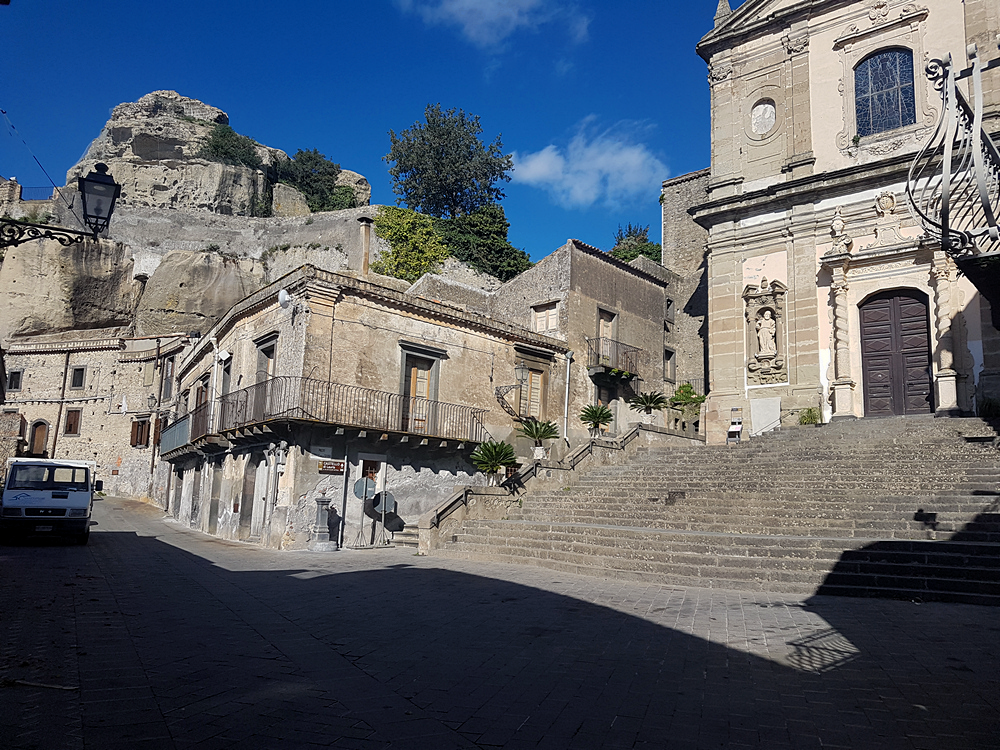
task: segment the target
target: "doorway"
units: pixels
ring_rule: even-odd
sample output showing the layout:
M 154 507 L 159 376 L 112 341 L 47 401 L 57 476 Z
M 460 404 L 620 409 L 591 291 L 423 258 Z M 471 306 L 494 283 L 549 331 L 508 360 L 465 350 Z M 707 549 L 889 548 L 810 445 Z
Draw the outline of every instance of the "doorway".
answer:
M 932 413 L 934 409 L 931 364 L 931 347 L 927 296 L 914 290 L 894 290 L 877 294 L 864 302 L 860 307 L 862 357 L 865 416 L 915 415 Z

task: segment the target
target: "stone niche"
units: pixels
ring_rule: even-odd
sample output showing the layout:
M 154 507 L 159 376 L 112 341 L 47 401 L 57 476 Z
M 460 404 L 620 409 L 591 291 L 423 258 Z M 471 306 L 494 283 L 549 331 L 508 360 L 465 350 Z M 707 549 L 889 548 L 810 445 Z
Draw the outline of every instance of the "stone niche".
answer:
M 748 285 L 742 295 L 745 306 L 745 322 L 747 361 L 747 380 L 749 385 L 762 385 L 788 383 L 785 346 L 785 308 L 787 287 L 779 281 L 770 281 L 763 277 L 757 285 Z

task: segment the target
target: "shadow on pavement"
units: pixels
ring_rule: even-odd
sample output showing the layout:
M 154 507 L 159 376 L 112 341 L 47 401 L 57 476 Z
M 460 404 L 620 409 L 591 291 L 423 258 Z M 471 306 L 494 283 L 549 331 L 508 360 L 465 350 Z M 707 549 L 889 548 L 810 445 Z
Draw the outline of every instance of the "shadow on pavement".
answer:
M 575 598 L 503 580 L 436 567 L 433 558 L 361 571 L 324 572 L 311 569 L 234 572 L 153 538 L 130 533 L 93 533 L 89 548 L 27 546 L 0 549 L 3 647 L 0 668 L 0 745 L 7 748 L 44 747 L 54 733 L 65 747 L 137 748 L 188 747 L 540 748 L 998 748 L 997 633 L 984 631 L 982 608 L 817 598 L 798 608 L 759 597 L 649 587 L 638 603 L 663 624 Z M 70 717 L 51 722 L 52 710 Z M 668 625 L 693 628 L 698 637 Z M 23 682 L 72 688 L 33 687 Z

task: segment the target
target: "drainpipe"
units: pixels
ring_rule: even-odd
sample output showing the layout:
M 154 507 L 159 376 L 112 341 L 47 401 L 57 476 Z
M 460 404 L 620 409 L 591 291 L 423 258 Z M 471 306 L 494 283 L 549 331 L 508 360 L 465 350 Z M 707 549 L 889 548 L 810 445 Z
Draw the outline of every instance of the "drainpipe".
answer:
M 565 388 L 564 415 L 563 433 L 565 441 L 568 447 L 570 444 L 568 437 L 568 411 L 569 405 L 570 385 L 571 367 L 575 353 L 571 350 L 566 352 L 566 374 L 565 379 L 566 383 Z
M 52 453 L 51 458 L 56 459 L 56 448 L 63 410 L 68 372 L 68 368 L 70 360 L 70 352 L 67 351 L 65 357 L 62 385 L 56 423 L 54 426 Z
M 211 401 L 209 427 L 210 432 L 214 433 L 215 429 L 216 408 L 218 388 L 218 371 L 219 357 L 217 337 L 214 336 L 209 339 L 212 346 L 213 358 L 212 378 L 210 394 Z

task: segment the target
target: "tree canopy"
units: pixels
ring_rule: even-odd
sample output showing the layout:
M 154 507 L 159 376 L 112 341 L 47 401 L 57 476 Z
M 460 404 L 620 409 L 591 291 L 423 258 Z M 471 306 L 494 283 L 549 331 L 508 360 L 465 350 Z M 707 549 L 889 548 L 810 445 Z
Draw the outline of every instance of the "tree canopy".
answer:
M 531 267 L 532 263 L 525 251 L 512 246 L 508 239 L 509 223 L 506 219 L 503 208 L 498 204 L 493 203 L 482 206 L 469 214 L 448 219 L 437 219 L 436 229 L 453 256 L 481 272 L 490 274 L 505 282 Z
M 629 262 L 642 255 L 658 263 L 661 262 L 662 255 L 661 244 L 650 242 L 648 236 L 649 226 L 633 225 L 630 222 L 624 230 L 619 226 L 615 236 L 615 244 L 609 254 L 622 261 Z
M 508 173 L 513 167 L 512 155 L 504 154 L 500 134 L 488 147 L 479 139 L 482 132 L 479 117 L 454 108 L 443 111 L 440 104 L 427 104 L 424 120 L 397 134 L 390 129 L 391 150 L 383 159 L 390 165 L 394 191 L 399 197 L 396 203 L 404 203 L 410 208 L 438 218 L 453 218 L 470 214 L 478 209 L 501 200 L 505 194 L 495 183 L 511 180 Z
M 208 138 L 199 151 L 198 157 L 231 165 L 239 165 L 254 169 L 261 168 L 262 161 L 257 151 L 257 145 L 251 138 L 236 133 L 229 125 L 215 124 L 209 134 Z
M 292 159 L 281 161 L 277 166 L 277 181 L 290 185 L 303 193 L 312 212 L 337 210 L 356 206 L 354 191 L 348 185 L 336 185 L 341 171 L 340 165 L 329 160 L 316 149 L 305 151 L 299 149 Z

